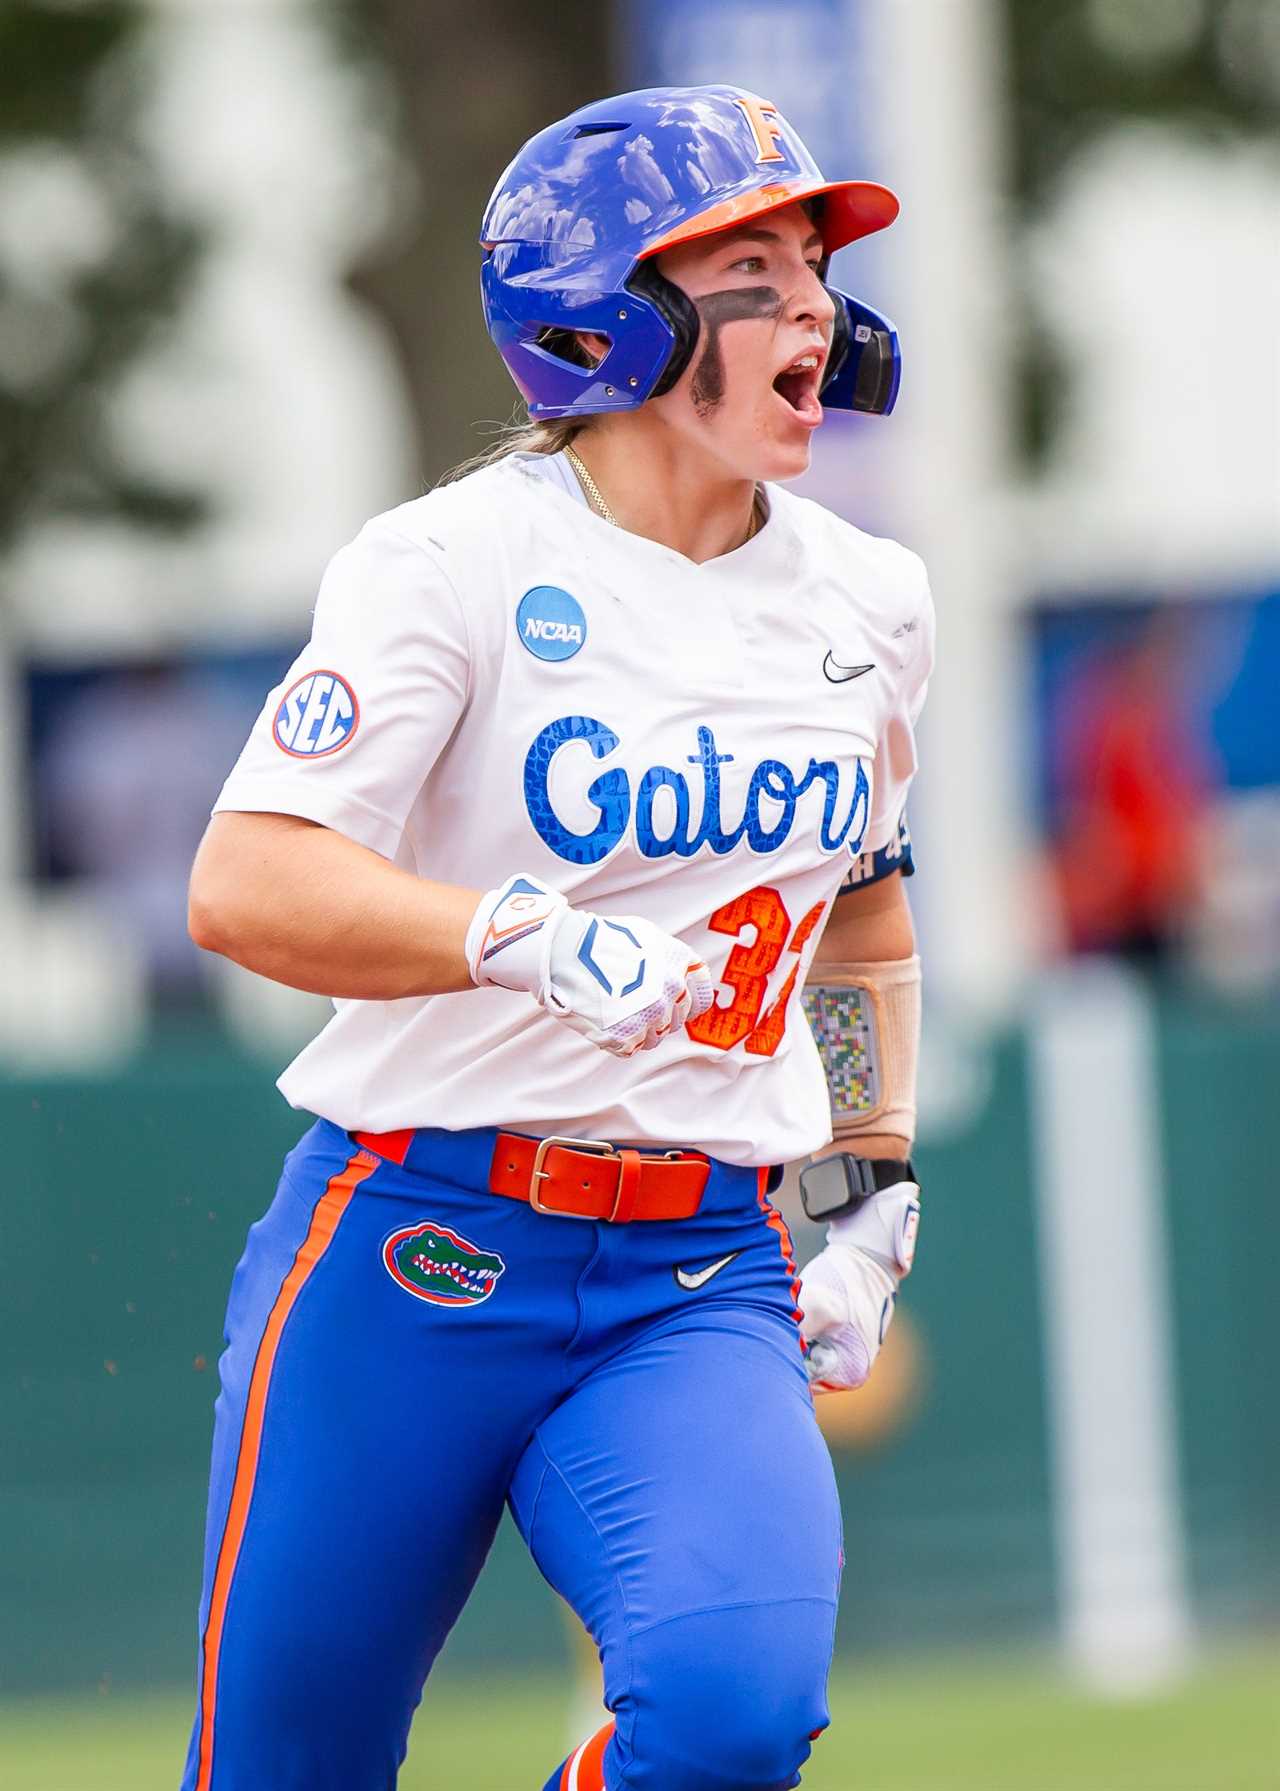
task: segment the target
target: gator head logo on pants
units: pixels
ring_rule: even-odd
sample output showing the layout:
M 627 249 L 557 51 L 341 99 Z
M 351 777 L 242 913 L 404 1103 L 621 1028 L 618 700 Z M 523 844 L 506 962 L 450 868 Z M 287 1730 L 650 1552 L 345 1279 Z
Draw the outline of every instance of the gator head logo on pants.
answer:
M 425 1222 L 393 1232 L 383 1245 L 383 1263 L 394 1281 L 413 1295 L 431 1303 L 455 1307 L 476 1305 L 489 1298 L 506 1266 L 500 1255 L 482 1250 L 452 1230 L 432 1222 Z

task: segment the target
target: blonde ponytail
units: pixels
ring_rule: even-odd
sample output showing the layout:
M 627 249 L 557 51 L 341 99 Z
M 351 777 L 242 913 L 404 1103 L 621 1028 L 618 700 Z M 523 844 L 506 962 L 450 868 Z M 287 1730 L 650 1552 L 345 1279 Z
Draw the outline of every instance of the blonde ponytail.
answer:
M 440 484 L 450 483 L 491 465 L 515 453 L 554 454 L 564 450 L 588 425 L 590 418 L 562 418 L 536 421 L 515 421 L 503 426 L 491 445 L 453 468 L 442 476 Z

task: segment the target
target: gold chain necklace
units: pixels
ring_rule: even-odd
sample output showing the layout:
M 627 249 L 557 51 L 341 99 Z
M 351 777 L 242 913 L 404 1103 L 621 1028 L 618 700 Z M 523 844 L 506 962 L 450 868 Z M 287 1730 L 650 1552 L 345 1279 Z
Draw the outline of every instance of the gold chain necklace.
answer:
M 564 451 L 585 491 L 591 505 L 604 520 L 615 527 L 620 526 L 587 467 L 571 445 L 566 445 Z
M 566 445 L 563 450 L 582 486 L 592 507 L 603 520 L 615 527 L 621 527 L 587 467 L 571 445 Z M 748 530 L 742 545 L 751 540 L 758 531 L 761 523 L 760 497 L 758 489 L 754 497 Z

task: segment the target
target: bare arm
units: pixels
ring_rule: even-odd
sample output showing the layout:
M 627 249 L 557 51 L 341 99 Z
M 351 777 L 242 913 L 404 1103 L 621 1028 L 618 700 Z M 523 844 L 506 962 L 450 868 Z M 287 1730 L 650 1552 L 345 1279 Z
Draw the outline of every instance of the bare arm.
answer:
M 873 963 L 910 959 L 915 950 L 914 928 L 901 873 L 895 873 L 881 881 L 841 895 L 820 942 L 810 976 L 820 982 L 822 962 Z M 858 1137 L 856 1154 L 870 1159 L 881 1158 L 905 1161 L 911 1152 L 907 1140 L 888 1134 L 867 1133 Z M 833 1142 L 814 1153 L 815 1158 L 851 1148 L 848 1140 Z
M 189 928 L 194 942 L 274 981 L 335 997 L 380 1000 L 471 989 L 463 947 L 465 932 L 482 892 L 419 879 L 341 834 L 300 817 L 274 813 L 224 812 L 214 816 L 198 851 L 189 887 Z
M 823 962 L 878 962 L 910 958 L 915 950 L 914 928 L 901 873 L 896 872 L 878 882 L 842 894 L 836 900 L 833 913 L 819 943 L 815 957 L 815 976 Z

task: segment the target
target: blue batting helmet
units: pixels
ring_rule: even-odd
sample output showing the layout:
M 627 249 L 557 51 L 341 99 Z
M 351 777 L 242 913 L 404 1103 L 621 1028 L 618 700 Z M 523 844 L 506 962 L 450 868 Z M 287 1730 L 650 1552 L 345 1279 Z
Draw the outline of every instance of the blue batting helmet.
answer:
M 776 207 L 813 199 L 825 255 L 894 221 L 899 202 L 885 186 L 863 181 L 827 182 L 797 133 L 769 102 L 734 86 L 644 89 L 586 106 L 530 139 L 500 179 L 483 216 L 482 295 L 487 328 L 535 420 L 631 409 L 672 388 L 689 362 L 698 334 L 698 314 L 685 294 L 660 274 L 652 258 L 667 248 L 744 222 Z M 827 287 L 835 305 L 834 334 L 821 397 L 825 406 L 886 414 L 896 399 L 901 364 L 897 335 L 890 321 L 854 298 Z M 612 344 L 596 366 L 583 365 L 573 331 L 600 333 Z

